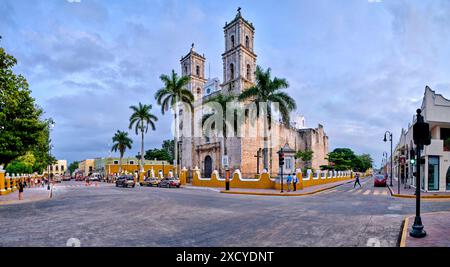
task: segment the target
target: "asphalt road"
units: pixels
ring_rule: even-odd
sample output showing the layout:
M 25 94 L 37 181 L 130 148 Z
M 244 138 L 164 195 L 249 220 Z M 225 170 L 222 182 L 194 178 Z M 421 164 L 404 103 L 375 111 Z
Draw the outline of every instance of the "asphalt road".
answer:
M 0 246 L 66 246 L 69 239 L 79 241 L 81 246 L 397 246 L 402 222 L 405 216 L 415 213 L 415 203 L 413 199 L 399 199 L 390 197 L 386 188 L 373 188 L 372 179 L 363 180 L 363 187 L 354 189 L 351 183 L 312 196 L 294 197 L 235 195 L 223 194 L 206 189 L 173 189 L 140 187 L 132 188 L 117 188 L 111 185 L 84 187 L 78 182 L 66 182 L 56 187 L 54 199 L 39 202 L 0 206 L 0 226 L 2 230 Z M 450 201 L 424 201 L 422 207 L 424 212 L 450 210 Z

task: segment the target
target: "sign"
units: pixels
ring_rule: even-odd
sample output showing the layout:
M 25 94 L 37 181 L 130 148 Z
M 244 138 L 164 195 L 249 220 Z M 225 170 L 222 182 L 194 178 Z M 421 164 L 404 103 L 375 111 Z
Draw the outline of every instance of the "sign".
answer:
M 222 163 L 223 167 L 228 168 L 229 166 L 229 159 L 228 155 L 223 155 L 222 159 Z

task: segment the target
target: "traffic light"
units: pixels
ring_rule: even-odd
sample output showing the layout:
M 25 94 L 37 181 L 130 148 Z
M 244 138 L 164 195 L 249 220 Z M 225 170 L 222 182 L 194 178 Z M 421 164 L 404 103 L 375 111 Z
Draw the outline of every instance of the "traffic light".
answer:
M 284 164 L 284 154 L 281 149 L 278 153 L 279 157 L 279 166 L 283 166 Z
M 410 161 L 411 165 L 415 165 L 416 163 L 416 161 L 413 157 Z

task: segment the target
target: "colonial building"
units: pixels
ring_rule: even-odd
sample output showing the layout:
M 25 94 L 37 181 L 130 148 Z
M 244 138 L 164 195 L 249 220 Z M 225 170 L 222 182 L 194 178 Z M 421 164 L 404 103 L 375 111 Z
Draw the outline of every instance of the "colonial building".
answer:
M 57 160 L 56 164 L 50 165 L 44 170 L 43 174 L 46 175 L 49 173 L 55 175 L 64 175 L 68 169 L 67 168 L 67 161 L 65 160 Z
M 222 176 L 226 169 L 240 169 L 244 178 L 254 178 L 255 174 L 266 170 L 273 176 L 278 175 L 278 151 L 282 147 L 287 151 L 311 150 L 314 152 L 312 161 L 306 163 L 296 162 L 292 155 L 287 160 L 285 174 L 304 164 L 318 170 L 321 165 L 327 165 L 326 156 L 328 152 L 328 138 L 321 124 L 316 128 L 306 128 L 304 116 L 297 116 L 293 118 L 293 123 L 287 125 L 275 120 L 265 139 L 259 130 L 257 136 L 248 136 L 237 134 L 236 126 L 225 135 L 215 132 L 210 136 L 205 135 L 202 126 L 202 116 L 207 113 L 202 105 L 208 98 L 221 94 L 230 94 L 237 95 L 255 84 L 256 56 L 254 42 L 255 28 L 252 23 L 243 18 L 239 8 L 236 17 L 223 27 L 225 49 L 222 55 L 223 69 L 223 77 L 222 84 L 218 78 L 205 79 L 205 55 L 197 52 L 193 43 L 189 52 L 180 61 L 182 74 L 191 78 L 188 89 L 195 95 L 194 124 L 190 116 L 184 116 L 183 107 L 179 109 L 181 135 L 178 145 L 180 162 L 181 166 L 191 170 L 196 167 L 200 169 L 203 177 L 210 177 L 212 172 L 217 169 Z M 244 116 L 242 130 L 251 128 L 250 124 L 266 127 L 262 118 L 252 120 L 247 111 L 233 116 Z
M 441 95 L 436 93 L 427 86 L 424 95 L 421 107 L 425 122 L 429 123 L 432 138 L 430 146 L 425 146 L 421 154 L 422 160 L 421 169 L 421 189 L 424 191 L 439 191 L 441 192 L 450 191 L 450 101 Z M 393 169 L 394 177 L 398 177 L 405 183 L 415 187 L 415 175 L 416 171 L 415 167 L 410 160 L 410 150 L 415 148 L 413 137 L 413 126 L 416 120 L 414 116 L 412 123 L 409 124 L 407 129 L 403 129 L 394 153 L 394 164 Z

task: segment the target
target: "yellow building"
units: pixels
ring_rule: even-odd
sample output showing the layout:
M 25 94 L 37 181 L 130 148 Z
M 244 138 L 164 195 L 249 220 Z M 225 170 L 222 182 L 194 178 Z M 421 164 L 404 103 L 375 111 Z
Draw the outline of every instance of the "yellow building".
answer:
M 95 166 L 94 171 L 101 174 L 106 175 L 119 174 L 119 165 L 120 158 L 96 158 L 95 161 Z M 145 176 L 150 177 L 151 173 L 152 168 L 155 176 L 157 176 L 160 171 L 163 171 L 165 177 L 168 175 L 170 171 L 173 171 L 173 165 L 166 161 L 150 160 L 145 160 L 144 165 L 144 171 L 146 172 Z M 129 158 L 122 158 L 122 173 L 139 173 L 139 160 L 134 157 Z
M 94 172 L 95 168 L 95 159 L 86 159 L 80 162 L 79 161 L 78 170 L 81 171 L 82 171 L 84 176 L 88 176 Z

